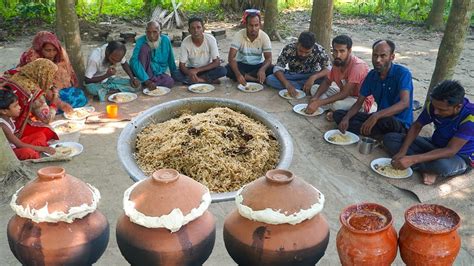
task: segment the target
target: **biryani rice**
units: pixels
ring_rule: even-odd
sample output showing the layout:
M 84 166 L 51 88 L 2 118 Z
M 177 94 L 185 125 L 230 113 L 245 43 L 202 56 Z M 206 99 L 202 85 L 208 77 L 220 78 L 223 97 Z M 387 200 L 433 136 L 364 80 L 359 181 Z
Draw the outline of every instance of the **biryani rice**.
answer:
M 137 136 L 135 158 L 140 168 L 148 175 L 161 168 L 172 168 L 200 182 L 206 186 L 213 192 L 225 192 L 238 190 L 241 186 L 254 180 L 263 175 L 269 170 L 275 168 L 279 159 L 279 144 L 271 131 L 261 123 L 250 118 L 245 115 L 224 107 L 211 108 L 206 113 L 190 114 L 184 114 L 179 117 L 160 123 L 152 123 L 145 127 Z

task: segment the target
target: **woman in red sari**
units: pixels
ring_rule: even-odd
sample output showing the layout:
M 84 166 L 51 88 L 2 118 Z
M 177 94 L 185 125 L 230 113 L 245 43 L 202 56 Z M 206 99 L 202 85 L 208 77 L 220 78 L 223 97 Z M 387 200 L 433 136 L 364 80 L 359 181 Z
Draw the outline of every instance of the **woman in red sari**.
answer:
M 32 47 L 23 53 L 17 68 L 21 69 L 25 65 L 34 61 L 39 58 L 43 58 L 48 59 L 57 65 L 58 69 L 54 78 L 53 86 L 58 89 L 60 101 L 58 104 L 58 108 L 67 112 L 71 110 L 71 105 L 73 108 L 85 106 L 88 100 L 82 89 L 78 88 L 79 84 L 75 73 L 70 62 L 67 54 L 65 50 L 61 45 L 55 34 L 47 31 L 40 31 L 35 36 L 32 43 Z
M 59 138 L 48 124 L 55 117 L 55 106 L 48 106 L 45 97 L 45 93 L 54 94 L 52 88 L 52 80 L 58 68 L 50 61 L 45 59 L 39 59 L 27 65 L 12 77 L 8 79 L 0 76 L 0 82 L 2 86 L 11 89 L 18 98 L 18 102 L 21 108 L 20 114 L 15 120 L 15 126 L 17 130 L 17 134 L 19 138 L 41 131 L 46 137 L 47 141 Z

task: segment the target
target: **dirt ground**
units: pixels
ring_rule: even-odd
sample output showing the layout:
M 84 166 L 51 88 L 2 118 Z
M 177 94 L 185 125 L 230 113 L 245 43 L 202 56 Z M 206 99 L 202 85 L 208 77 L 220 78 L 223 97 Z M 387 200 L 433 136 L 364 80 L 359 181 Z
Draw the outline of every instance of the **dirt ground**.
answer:
M 256 106 L 270 113 L 283 123 L 292 136 L 295 150 L 292 164 L 290 168 L 296 175 L 303 178 L 324 193 L 326 197 L 326 203 L 323 211 L 329 222 L 331 233 L 329 245 L 320 265 L 339 265 L 336 247 L 336 234 L 340 227 L 338 216 L 345 206 L 360 202 L 376 202 L 385 206 L 393 213 L 395 230 L 399 230 L 403 224 L 403 213 L 408 207 L 419 202 L 413 194 L 395 188 L 379 176 L 371 171 L 367 164 L 373 159 L 387 155 L 379 149 L 367 156 L 359 156 L 356 146 L 333 146 L 325 142 L 322 137 L 323 133 L 334 126 L 321 117 L 311 118 L 300 117 L 291 111 L 291 103 L 279 97 L 273 89 L 266 89 L 256 94 L 246 94 L 234 89 L 226 94 L 223 87 L 219 86 L 216 90 L 205 96 L 236 99 Z M 127 122 L 116 122 L 100 124 L 88 124 L 81 134 L 79 141 L 84 147 L 84 153 L 67 163 L 52 163 L 52 165 L 61 165 L 72 175 L 79 177 L 97 187 L 101 191 L 102 197 L 99 208 L 107 217 L 111 226 L 109 246 L 96 265 L 128 265 L 118 249 L 115 239 L 115 224 L 122 211 L 122 192 L 133 183 L 119 163 L 116 148 L 118 135 Z M 340 34 L 349 34 L 354 40 L 353 52 L 370 64 L 371 45 L 375 40 L 383 38 L 392 39 L 396 44 L 396 62 L 406 65 L 412 71 L 415 88 L 415 100 L 424 101 L 436 60 L 437 51 L 442 35 L 411 26 L 382 25 L 361 19 L 335 19 L 333 36 Z M 444 197 L 428 202 L 444 205 L 457 211 L 461 217 L 462 224 L 459 230 L 462 240 L 462 247 L 455 265 L 474 265 L 473 187 L 469 187 L 452 193 Z M 225 250 L 222 234 L 224 219 L 234 208 L 234 202 L 225 202 L 211 205 L 210 210 L 217 219 L 217 231 L 216 242 L 213 252 L 205 265 L 235 265 Z M 474 101 L 474 37 L 471 33 L 467 39 L 454 78 L 461 81 L 467 90 L 469 100 Z M 121 105 L 120 112 L 133 116 L 151 106 L 171 100 L 197 96 L 190 93 L 182 86 L 177 86 L 171 93 L 163 97 L 153 98 L 140 95 L 137 101 Z M 0 44 L 0 73 L 16 65 L 20 55 L 30 44 L 32 36 L 20 36 L 15 43 Z M 17 261 L 8 248 L 6 236 L 6 226 L 12 213 L 8 205 L 0 205 L 0 226 L 4 232 L 0 234 L 0 265 L 18 265 Z M 210 23 L 206 28 L 211 29 L 226 28 L 228 38 L 218 41 L 222 59 L 227 60 L 227 53 L 230 43 L 229 39 L 236 31 L 235 25 L 227 23 Z M 292 29 L 291 36 L 297 37 L 299 32 L 308 28 L 309 18 L 308 13 L 288 14 L 289 25 Z M 134 26 L 120 24 L 109 36 L 118 36 L 120 31 L 135 31 L 139 34 L 143 34 L 145 29 Z M 83 43 L 83 52 L 86 57 L 91 50 L 102 42 L 88 41 Z M 273 61 L 275 62 L 280 50 L 287 43 L 273 42 Z M 98 111 L 104 111 L 105 103 L 92 102 Z M 394 264 L 403 265 L 399 255 Z M 128 55 L 134 48 L 128 43 Z M 180 31 L 171 31 L 170 35 L 176 34 L 180 35 Z M 31 165 L 36 169 L 45 165 Z M 287 38 L 284 42 L 289 42 L 292 38 Z

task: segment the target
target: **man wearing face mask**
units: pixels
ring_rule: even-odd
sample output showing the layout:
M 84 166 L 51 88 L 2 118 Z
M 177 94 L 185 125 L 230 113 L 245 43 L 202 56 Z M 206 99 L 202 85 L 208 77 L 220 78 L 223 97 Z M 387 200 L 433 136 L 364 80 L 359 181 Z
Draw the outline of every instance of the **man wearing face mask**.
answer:
M 303 90 L 309 94 L 312 85 L 321 83 L 329 72 L 330 60 L 323 47 L 315 42 L 315 38 L 314 34 L 308 31 L 304 31 L 300 35 L 297 43 L 292 43 L 285 46 L 282 51 L 273 70 L 273 75 L 268 76 L 266 83 L 270 86 L 279 90 L 287 89 L 289 94 L 293 97 L 297 96 L 296 89 Z M 288 64 L 288 70 L 286 67 Z
M 439 178 L 444 178 L 464 173 L 474 166 L 474 105 L 465 96 L 465 91 L 459 82 L 451 80 L 445 80 L 432 89 L 429 100 L 415 123 L 411 126 L 407 134 L 393 133 L 385 134 L 383 142 L 386 149 L 392 156 L 392 165 L 399 169 L 405 169 L 411 166 L 422 174 L 424 184 L 431 185 Z M 422 128 L 430 123 L 434 124 L 435 129 L 431 138 L 419 136 Z
M 169 68 L 170 74 L 177 70 L 172 47 L 169 38 L 165 35 L 161 34 L 161 27 L 159 23 L 155 21 L 151 21 L 147 23 L 146 30 L 146 35 L 137 39 L 133 54 L 130 60 L 130 65 L 133 72 L 144 86 L 153 91 L 158 86 L 164 86 L 170 88 L 174 85 L 174 81 L 170 75 L 166 74 L 166 72 Z
M 393 63 L 395 56 L 395 44 L 389 40 L 378 40 L 373 44 L 372 59 L 374 69 L 370 71 L 364 81 L 360 90 L 360 94 L 357 100 L 348 111 L 342 110 L 338 110 L 334 112 L 333 117 L 338 126 L 339 130 L 344 133 L 347 130 L 359 135 L 370 136 L 374 138 L 380 139 L 389 132 L 406 133 L 413 120 L 412 106 L 413 100 L 413 85 L 411 72 L 405 67 L 401 65 Z M 371 114 L 359 112 L 365 101 L 366 97 L 373 96 L 377 105 L 377 111 Z
M 332 40 L 333 65 L 332 69 L 318 88 L 315 94 L 310 100 L 305 113 L 312 114 L 320 107 L 331 110 L 327 113 L 328 120 L 332 120 L 332 112 L 339 109 L 344 110 L 349 110 L 352 105 L 356 102 L 359 95 L 360 88 L 369 70 L 369 66 L 361 59 L 351 53 L 352 49 L 352 39 L 346 35 L 339 35 Z M 368 113 L 376 111 L 376 106 L 372 95 L 365 98 L 364 103 L 360 111 Z M 331 85 L 334 81 L 337 87 Z

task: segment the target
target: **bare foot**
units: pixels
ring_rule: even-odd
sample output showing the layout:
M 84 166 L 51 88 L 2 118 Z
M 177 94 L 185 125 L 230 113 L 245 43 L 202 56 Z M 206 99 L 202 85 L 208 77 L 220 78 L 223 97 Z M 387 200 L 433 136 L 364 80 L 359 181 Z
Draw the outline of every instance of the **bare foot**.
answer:
M 213 84 L 217 84 L 215 85 L 221 84 L 221 81 L 218 79 L 214 79 L 216 80 L 208 80 L 208 83 Z
M 433 185 L 435 183 L 438 176 L 436 174 L 422 173 L 423 179 L 423 183 L 426 185 Z
M 246 81 L 257 82 L 258 80 L 257 78 L 252 76 L 248 74 L 245 74 L 244 77 L 246 80 Z
M 198 77 L 197 82 L 200 83 L 205 83 L 208 82 L 204 79 L 200 77 Z
M 326 115 L 326 120 L 330 122 L 333 122 L 334 121 L 333 117 L 333 113 L 332 111 L 328 111 Z

